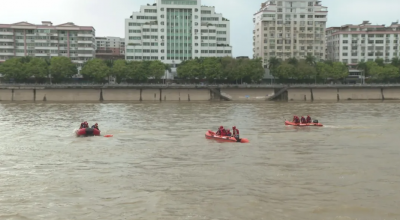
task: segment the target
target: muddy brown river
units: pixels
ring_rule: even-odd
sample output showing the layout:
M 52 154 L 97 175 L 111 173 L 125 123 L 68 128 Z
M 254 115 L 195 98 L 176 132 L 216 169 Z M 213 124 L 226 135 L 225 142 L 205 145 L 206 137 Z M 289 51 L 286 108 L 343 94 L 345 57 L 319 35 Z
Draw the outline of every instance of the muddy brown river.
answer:
M 74 219 L 141 220 L 302 220 L 400 220 L 400 126 L 399 115 L 400 103 L 382 102 L 336 103 L 231 103 L 209 102 L 177 103 L 63 103 L 0 103 L 0 220 L 70 220 Z M 221 125 L 239 127 L 242 136 L 250 140 L 250 144 L 230 143 L 220 143 L 205 139 L 204 134 L 209 129 L 215 130 Z M 290 119 L 294 114 L 303 115 L 308 113 L 326 126 L 322 128 L 292 128 L 284 125 L 284 119 Z M 114 134 L 112 138 L 99 137 L 77 138 L 73 132 L 84 119 L 91 124 L 98 122 L 103 135 Z

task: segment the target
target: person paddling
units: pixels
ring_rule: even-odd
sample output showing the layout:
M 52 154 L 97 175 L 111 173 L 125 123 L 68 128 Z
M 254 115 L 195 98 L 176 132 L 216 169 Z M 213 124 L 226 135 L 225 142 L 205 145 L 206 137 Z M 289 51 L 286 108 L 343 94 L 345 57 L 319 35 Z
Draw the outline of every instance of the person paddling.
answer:
M 306 121 L 306 123 L 312 123 L 312 120 L 310 116 L 308 114 Z
M 88 125 L 87 121 L 86 121 L 82 123 L 81 122 L 80 129 L 87 128 L 90 126 Z
M 226 136 L 226 131 L 223 126 L 220 126 L 219 130 L 216 132 L 216 135 L 222 136 Z
M 232 129 L 232 136 L 238 141 L 236 142 L 241 142 L 239 131 L 236 127 L 237 126 L 233 126 Z
M 302 124 L 306 124 L 306 120 L 304 116 L 301 117 L 301 122 Z
M 299 122 L 300 124 L 300 120 L 298 116 L 294 116 L 293 118 L 293 122 L 298 124 Z
M 98 123 L 97 123 L 91 127 L 94 129 L 96 129 L 100 131 L 98 125 Z

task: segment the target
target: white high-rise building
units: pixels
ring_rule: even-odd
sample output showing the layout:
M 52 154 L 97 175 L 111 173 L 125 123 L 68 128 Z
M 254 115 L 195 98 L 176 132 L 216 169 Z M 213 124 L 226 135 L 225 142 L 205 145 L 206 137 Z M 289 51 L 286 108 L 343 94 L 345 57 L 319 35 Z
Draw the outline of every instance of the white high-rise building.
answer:
M 254 14 L 253 48 L 254 58 L 262 58 L 264 65 L 268 64 L 268 60 L 273 57 L 284 60 L 294 57 L 298 59 L 304 59 L 307 55 L 311 55 L 319 59 L 324 59 L 326 46 L 325 33 L 328 12 L 327 7 L 322 6 L 320 1 L 294 0 L 272 0 L 261 4 L 260 10 Z
M 91 26 L 78 26 L 71 22 L 54 26 L 51 21 L 43 21 L 42 24 L 34 24 L 26 22 L 20 22 L 12 24 L 0 24 L 0 62 L 4 62 L 4 61 L 14 57 L 23 57 L 27 56 L 45 58 L 51 59 L 53 57 L 63 56 L 69 58 L 80 67 L 86 62 L 94 58 L 95 58 L 95 29 Z
M 217 57 L 232 56 L 232 47 L 230 44 L 230 21 L 225 18 L 220 14 L 215 12 L 215 7 L 201 6 L 201 0 L 157 0 L 157 3 L 141 7 L 139 12 L 133 12 L 132 16 L 125 21 L 126 60 L 160 60 L 165 63 L 170 64 L 179 64 L 181 61 L 191 59 L 203 57 Z
M 378 58 L 384 59 L 387 63 L 391 61 L 392 58 L 400 56 L 399 44 L 400 32 L 400 24 L 397 22 L 393 22 L 390 26 L 386 27 L 385 25 L 372 25 L 369 21 L 365 21 L 361 24 L 357 25 L 346 25 L 339 27 L 331 27 L 326 30 L 327 40 L 327 59 L 332 61 L 343 62 L 349 64 L 356 64 L 363 61 L 365 62 L 374 60 Z

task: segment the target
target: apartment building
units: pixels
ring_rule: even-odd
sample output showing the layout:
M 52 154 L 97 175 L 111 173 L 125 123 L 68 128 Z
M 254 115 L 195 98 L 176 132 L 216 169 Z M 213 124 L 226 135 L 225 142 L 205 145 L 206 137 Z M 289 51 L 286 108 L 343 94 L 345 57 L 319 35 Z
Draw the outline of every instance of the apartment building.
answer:
M 105 59 L 103 60 L 108 60 L 125 59 L 125 40 L 124 38 L 114 37 L 96 37 L 95 42 L 96 40 L 96 58 Z
M 262 58 L 264 66 L 268 64 L 268 60 L 273 57 L 284 60 L 294 57 L 298 59 L 304 59 L 307 55 L 311 55 L 319 59 L 324 59 L 326 46 L 325 31 L 328 11 L 327 7 L 322 6 L 320 1 L 294 0 L 272 0 L 261 3 L 261 8 L 254 14 L 253 23 L 254 21 L 253 40 L 253 50 L 255 58 Z
M 0 24 L 0 62 L 2 62 L 13 57 L 19 57 L 30 56 L 46 58 L 61 56 L 69 57 L 75 63 L 80 66 L 85 62 L 95 57 L 95 30 L 93 27 L 85 26 L 78 26 L 71 22 L 54 26 L 51 21 L 43 21 L 42 24 L 37 25 L 26 22 L 21 22 L 13 24 Z
M 170 64 L 178 64 L 182 61 L 199 57 L 217 57 L 232 56 L 232 47 L 230 44 L 230 21 L 222 16 L 222 14 L 216 13 L 214 7 L 201 5 L 201 0 L 157 0 L 157 3 L 141 7 L 139 12 L 134 12 L 125 22 L 126 60 L 160 60 L 165 63 Z
M 326 30 L 327 42 L 327 59 L 330 60 L 343 62 L 349 64 L 356 64 L 362 61 L 372 61 L 378 58 L 383 58 L 388 64 L 392 58 L 400 56 L 399 44 L 400 32 L 400 26 L 397 22 L 393 22 L 390 26 L 380 25 L 372 25 L 369 21 L 365 21 L 358 25 L 352 25 L 350 24 L 339 27 L 331 27 Z

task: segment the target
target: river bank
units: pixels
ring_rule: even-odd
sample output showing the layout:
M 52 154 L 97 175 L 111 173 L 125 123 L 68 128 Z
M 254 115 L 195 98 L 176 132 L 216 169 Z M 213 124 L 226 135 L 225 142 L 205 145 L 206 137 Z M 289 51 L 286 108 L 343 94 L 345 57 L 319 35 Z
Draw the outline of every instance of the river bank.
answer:
M 221 85 L 210 86 L 192 85 L 126 85 L 124 86 L 114 85 L 24 85 L 0 85 L 0 101 L 35 101 L 40 102 L 44 101 L 59 102 L 77 102 L 128 101 L 180 101 L 184 102 L 193 101 L 287 101 L 332 101 L 355 100 L 400 100 L 400 85 L 365 85 L 361 86 L 347 85 L 293 85 L 289 86 L 279 85 L 255 85 L 243 86 Z

